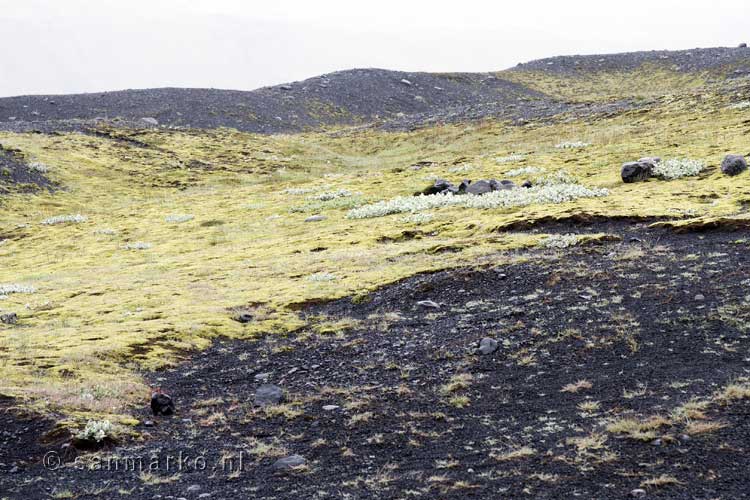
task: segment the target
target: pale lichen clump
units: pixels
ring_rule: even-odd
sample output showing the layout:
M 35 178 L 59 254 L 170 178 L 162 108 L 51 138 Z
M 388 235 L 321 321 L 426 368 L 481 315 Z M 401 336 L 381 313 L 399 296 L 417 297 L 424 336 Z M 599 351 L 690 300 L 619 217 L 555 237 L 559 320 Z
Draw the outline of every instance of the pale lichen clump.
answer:
M 577 245 L 580 240 L 580 235 L 570 233 L 568 234 L 564 234 L 550 235 L 540 241 L 540 246 L 547 248 L 562 249 Z
M 341 189 L 334 191 L 327 191 L 323 192 L 313 195 L 307 197 L 308 200 L 315 201 L 329 201 L 341 198 L 351 197 L 355 194 L 345 189 Z
M 32 286 L 14 283 L 10 284 L 0 284 L 0 296 L 4 296 L 12 294 L 32 294 L 37 292 L 36 288 Z
M 704 161 L 686 158 L 682 159 L 673 158 L 664 161 L 657 164 L 653 170 L 653 174 L 661 179 L 670 180 L 691 176 L 696 176 L 707 167 Z
M 508 171 L 505 175 L 508 177 L 513 177 L 535 175 L 540 174 L 545 172 L 545 168 L 530 166 L 528 167 L 524 167 Z
M 507 156 L 495 158 L 495 162 L 499 164 L 501 164 L 521 161 L 525 159 L 525 156 L 521 154 L 512 154 Z
M 81 440 L 98 443 L 109 437 L 112 437 L 114 432 L 114 428 L 112 424 L 109 420 L 89 420 L 84 429 L 79 432 L 76 437 Z
M 414 213 L 401 218 L 402 222 L 418 225 L 429 223 L 433 220 L 434 216 L 433 214 L 425 213 Z
M 87 217 L 80 214 L 76 214 L 72 215 L 63 215 L 51 217 L 46 219 L 41 222 L 41 224 L 46 225 L 54 225 L 72 223 L 82 223 L 87 221 L 89 219 Z
M 334 281 L 338 278 L 333 274 L 325 272 L 319 272 L 308 276 L 307 279 L 308 281 L 317 282 L 323 282 Z
M 170 223 L 182 223 L 186 222 L 191 221 L 196 217 L 190 214 L 172 214 L 165 217 L 165 222 Z
M 555 145 L 555 148 L 560 149 L 579 149 L 586 148 L 592 144 L 586 142 L 580 141 L 565 141 Z
M 153 245 L 151 243 L 145 242 L 131 242 L 133 243 L 128 243 L 123 246 L 123 249 L 128 250 L 146 250 L 151 249 Z
M 602 188 L 588 188 L 578 184 L 565 182 L 545 184 L 525 189 L 517 189 L 497 191 L 478 196 L 472 195 L 462 195 L 442 194 L 400 197 L 350 210 L 346 217 L 350 219 L 362 219 L 380 217 L 400 213 L 411 213 L 451 206 L 481 209 L 503 209 L 526 206 L 536 204 L 553 204 L 569 202 L 581 198 L 601 197 L 609 195 L 609 190 Z

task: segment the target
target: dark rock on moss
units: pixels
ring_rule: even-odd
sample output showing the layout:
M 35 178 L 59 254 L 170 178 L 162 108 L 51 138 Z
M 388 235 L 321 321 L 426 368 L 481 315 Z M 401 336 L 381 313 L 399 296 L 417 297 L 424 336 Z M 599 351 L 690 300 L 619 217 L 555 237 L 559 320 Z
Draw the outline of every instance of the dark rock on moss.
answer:
M 169 416 L 175 414 L 175 404 L 171 396 L 161 392 L 156 392 L 152 394 L 151 403 L 151 409 L 154 415 L 161 416 Z
M 419 192 L 415 193 L 415 196 L 422 195 L 431 195 L 440 193 L 445 192 L 449 190 L 454 187 L 453 184 L 446 180 L 442 179 L 437 179 L 434 183 L 423 190 Z
M 468 179 L 464 179 L 460 184 L 458 187 L 458 192 L 461 193 L 466 193 L 468 188 L 470 185 L 472 181 Z
M 521 187 L 526 188 L 530 188 L 533 186 L 531 182 L 532 181 L 526 180 L 521 185 Z
M 467 194 L 480 195 L 485 194 L 493 191 L 490 181 L 484 180 L 479 180 L 470 184 L 466 189 Z
M 637 162 L 630 162 L 623 164 L 621 171 L 622 182 L 629 183 L 644 181 L 651 177 L 653 169 L 653 163 L 642 161 Z
M 722 172 L 727 175 L 732 176 L 737 175 L 741 173 L 747 169 L 747 163 L 745 159 L 742 155 L 727 155 L 722 162 L 721 167 Z
M 10 312 L 12 313 L 8 313 L 0 314 L 0 323 L 10 325 L 14 325 L 17 323 L 18 319 L 17 315 L 18 314 Z

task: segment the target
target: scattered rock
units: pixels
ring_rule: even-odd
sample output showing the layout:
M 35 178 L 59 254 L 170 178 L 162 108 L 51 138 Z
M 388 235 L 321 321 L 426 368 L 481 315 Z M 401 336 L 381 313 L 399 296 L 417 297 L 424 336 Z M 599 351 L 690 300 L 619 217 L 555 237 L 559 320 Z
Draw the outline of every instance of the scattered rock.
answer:
M 699 301 L 703 301 L 705 300 L 705 296 L 704 295 L 699 293 L 695 295 L 694 300 Z
M 321 408 L 325 411 L 332 411 L 336 410 L 340 408 L 338 405 L 325 405 Z
M 500 183 L 500 189 L 512 189 L 516 188 L 516 184 L 513 182 L 509 180 L 501 180 Z
M 727 175 L 732 176 L 737 175 L 741 173 L 747 169 L 747 163 L 745 159 L 742 155 L 727 155 L 722 162 L 721 167 L 722 172 Z
M 270 378 L 271 374 L 272 373 L 265 372 L 267 373 L 261 373 L 257 374 L 254 376 L 254 380 L 259 381 L 266 381 Z
M 327 217 L 320 215 L 314 215 L 305 219 L 304 222 L 319 222 L 327 219 L 325 218 Z
M 277 471 L 287 471 L 296 467 L 302 466 L 306 464 L 306 459 L 299 455 L 292 455 L 277 460 L 272 466 L 273 469 Z
M 637 488 L 639 489 L 634 489 L 630 491 L 629 496 L 634 497 L 642 497 L 646 496 L 646 491 L 643 489 Z
M 145 420 L 143 423 L 144 426 L 147 427 L 152 427 L 154 426 L 154 422 L 150 420 Z
M 467 194 L 480 195 L 485 194 L 494 191 L 489 181 L 483 180 L 479 180 L 470 184 L 466 189 Z
M 637 161 L 639 162 L 630 162 L 623 164 L 621 171 L 621 175 L 623 182 L 628 183 L 643 181 L 647 180 L 652 174 L 653 165 L 649 162 Z
M 458 192 L 461 193 L 465 193 L 470 185 L 472 181 L 467 179 L 466 179 L 462 181 L 458 187 Z
M 531 181 L 527 180 L 521 184 L 521 187 L 524 188 L 531 188 L 532 186 L 532 185 Z
M 649 443 L 653 446 L 659 447 L 660 446 L 664 443 L 663 442 L 661 438 L 658 438 L 653 440 Z
M 453 184 L 446 180 L 442 179 L 437 179 L 434 183 L 423 190 L 419 192 L 415 193 L 415 195 L 431 195 L 441 193 L 453 187 Z
M 235 321 L 236 321 L 243 324 L 251 322 L 253 320 L 253 316 L 249 313 L 240 313 L 234 316 Z
M 401 79 L 400 82 L 401 83 L 408 86 L 412 86 L 413 85 L 412 82 L 407 79 Z
M 419 301 L 418 300 L 417 305 L 424 308 L 428 308 L 439 309 L 440 305 L 437 303 L 431 300 L 422 300 L 424 301 Z
M 169 395 L 162 392 L 153 392 L 151 400 L 151 408 L 154 415 L 161 416 L 169 416 L 175 414 L 175 405 L 173 399 Z
M 256 390 L 254 402 L 256 406 L 267 406 L 280 404 L 284 399 L 284 393 L 282 389 L 275 385 L 266 384 L 262 385 Z
M 18 318 L 16 313 L 10 312 L 12 313 L 5 313 L 0 315 L 0 323 L 9 325 L 13 325 L 17 324 Z
M 478 350 L 480 354 L 485 355 L 491 354 L 495 352 L 498 348 L 498 342 L 494 339 L 487 337 L 481 339 Z
M 739 44 L 738 48 L 747 48 L 747 43 L 742 43 L 740 44 Z
M 288 85 L 282 85 L 281 84 L 280 89 L 286 91 L 290 91 L 294 88 L 292 86 Z
M 684 443 L 690 441 L 691 439 L 689 435 L 685 434 L 682 434 L 678 435 L 678 440 Z
M 187 492 L 193 493 L 201 490 L 201 486 L 197 484 L 193 484 L 195 485 L 192 485 L 187 488 Z
M 142 119 L 141 117 L 141 122 L 154 126 L 158 126 L 159 124 L 158 120 L 152 117 L 143 117 Z

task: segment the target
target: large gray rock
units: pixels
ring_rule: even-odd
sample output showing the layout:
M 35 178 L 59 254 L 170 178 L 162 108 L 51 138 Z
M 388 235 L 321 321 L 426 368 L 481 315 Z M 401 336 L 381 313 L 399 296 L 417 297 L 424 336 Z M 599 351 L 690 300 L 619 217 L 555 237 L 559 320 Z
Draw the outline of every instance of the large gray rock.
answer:
M 479 195 L 485 194 L 490 192 L 493 190 L 491 185 L 489 181 L 485 180 L 479 180 L 472 183 L 465 189 L 468 194 Z
M 621 171 L 622 182 L 629 183 L 644 181 L 651 177 L 653 170 L 653 164 L 649 162 L 641 161 L 631 162 L 623 164 Z
M 272 466 L 272 469 L 276 471 L 287 471 L 296 467 L 302 466 L 306 464 L 306 459 L 300 455 L 293 455 L 278 459 Z
M 284 394 L 283 389 L 275 385 L 267 384 L 263 384 L 256 391 L 254 401 L 255 405 L 263 407 L 263 406 L 276 405 L 280 404 L 284 399 Z
M 722 172 L 727 175 L 732 176 L 738 175 L 747 169 L 747 163 L 745 159 L 742 155 L 727 155 L 722 162 L 721 167 Z

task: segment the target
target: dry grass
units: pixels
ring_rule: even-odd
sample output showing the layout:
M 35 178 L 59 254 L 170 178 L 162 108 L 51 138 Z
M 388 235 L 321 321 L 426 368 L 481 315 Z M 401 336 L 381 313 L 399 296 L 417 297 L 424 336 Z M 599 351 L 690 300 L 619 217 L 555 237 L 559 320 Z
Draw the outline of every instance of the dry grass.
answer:
M 561 392 L 573 393 L 577 393 L 583 390 L 592 389 L 593 385 L 590 381 L 586 380 L 579 380 L 573 383 L 565 385 L 561 390 Z

